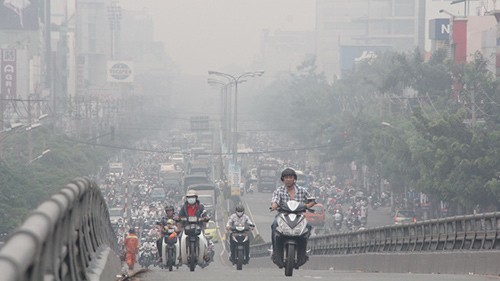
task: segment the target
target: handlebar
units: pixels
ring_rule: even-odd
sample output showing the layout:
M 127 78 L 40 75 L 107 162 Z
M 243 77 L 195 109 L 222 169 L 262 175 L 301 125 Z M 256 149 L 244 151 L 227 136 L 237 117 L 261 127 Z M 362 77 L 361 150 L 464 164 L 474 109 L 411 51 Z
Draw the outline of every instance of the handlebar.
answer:
M 208 217 L 197 217 L 193 216 L 191 217 L 179 217 L 175 219 L 178 222 L 189 222 L 193 223 L 202 222 L 207 222 L 211 219 Z

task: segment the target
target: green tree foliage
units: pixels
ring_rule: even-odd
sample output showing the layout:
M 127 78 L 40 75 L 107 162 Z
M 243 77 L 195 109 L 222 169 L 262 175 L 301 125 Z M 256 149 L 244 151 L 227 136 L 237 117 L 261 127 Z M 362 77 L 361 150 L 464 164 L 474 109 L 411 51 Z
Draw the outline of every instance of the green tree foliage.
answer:
M 477 52 L 470 63 L 455 65 L 447 59 L 445 50 L 435 52 L 429 61 L 425 61 L 419 50 L 407 54 L 391 52 L 379 54 L 377 58 L 357 63 L 354 69 L 332 84 L 328 84 L 314 66 L 314 61 L 307 61 L 298 67 L 296 74 L 280 81 L 265 90 L 265 98 L 259 100 L 261 110 L 255 110 L 263 120 L 277 120 L 278 127 L 295 127 L 292 136 L 302 135 L 303 145 L 315 146 L 328 144 L 322 149 L 325 161 L 332 160 L 347 166 L 351 161 L 368 166 L 383 178 L 387 179 L 396 193 L 401 193 L 405 190 L 414 190 L 427 193 L 436 204 L 442 200 L 451 203 L 456 212 L 470 212 L 475 205 L 498 206 L 500 201 L 500 157 L 498 147 L 500 147 L 499 113 L 500 97 L 499 83 L 487 68 L 487 61 Z
M 113 155 L 115 151 L 100 147 L 95 147 L 81 144 L 64 136 L 54 135 L 48 128 L 39 127 L 32 135 L 33 150 L 35 155 L 50 147 L 50 152 L 30 163 L 27 157 L 28 139 L 23 131 L 6 139 L 2 144 L 4 151 L 0 164 L 0 210 L 2 210 L 0 217 L 0 232 L 8 232 L 20 224 L 26 214 L 75 177 L 96 174 L 101 166 Z

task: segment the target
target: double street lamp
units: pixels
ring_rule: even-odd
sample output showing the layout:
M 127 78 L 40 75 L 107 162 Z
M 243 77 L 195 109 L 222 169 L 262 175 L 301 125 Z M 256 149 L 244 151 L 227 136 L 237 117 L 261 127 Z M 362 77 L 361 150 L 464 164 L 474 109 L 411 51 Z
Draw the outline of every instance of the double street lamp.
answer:
M 238 132 L 237 129 L 237 107 L 238 87 L 238 83 L 244 82 L 243 78 L 252 77 L 259 77 L 263 75 L 265 71 L 246 72 L 236 75 L 231 75 L 226 73 L 215 71 L 208 71 L 209 75 L 221 76 L 229 80 L 230 84 L 234 84 L 234 107 L 233 124 L 234 128 L 233 133 L 232 151 L 233 155 L 233 161 L 236 165 L 237 155 Z
M 225 142 L 226 146 L 230 145 L 229 144 L 229 136 L 230 120 L 228 117 L 230 110 L 228 100 L 228 88 L 232 84 L 229 82 L 225 82 L 211 78 L 208 79 L 208 84 L 213 85 L 220 85 L 220 111 L 222 138 Z

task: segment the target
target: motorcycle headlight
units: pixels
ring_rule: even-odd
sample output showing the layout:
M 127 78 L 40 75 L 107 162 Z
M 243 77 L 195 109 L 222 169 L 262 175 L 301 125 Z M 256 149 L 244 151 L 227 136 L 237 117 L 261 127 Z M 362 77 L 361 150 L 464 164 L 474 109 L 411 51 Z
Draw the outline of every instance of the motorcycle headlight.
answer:
M 239 225 L 234 228 L 238 231 L 242 231 L 246 228 L 243 226 L 242 226 Z
M 302 234 L 307 228 L 306 229 L 307 221 L 303 218 L 296 226 L 292 228 L 283 220 L 278 220 L 278 225 L 276 229 L 279 232 L 286 236 L 298 236 Z

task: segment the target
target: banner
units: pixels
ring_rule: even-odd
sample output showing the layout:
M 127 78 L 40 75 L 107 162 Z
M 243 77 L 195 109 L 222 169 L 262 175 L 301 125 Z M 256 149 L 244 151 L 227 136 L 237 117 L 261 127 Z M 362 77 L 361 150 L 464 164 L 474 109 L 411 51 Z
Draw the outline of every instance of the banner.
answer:
M 40 9 L 43 9 L 43 3 L 40 2 L 43 0 L 0 0 L 0 30 L 37 30 L 39 27 L 39 15 L 43 14 Z M 43 23 L 43 19 L 41 19 Z
M 134 81 L 133 65 L 132 62 L 128 61 L 109 61 L 108 64 L 107 73 L 108 71 L 108 77 L 107 81 L 110 82 L 124 82 L 129 83 Z
M 12 99 L 17 97 L 16 90 L 16 49 L 0 49 L 0 96 L 4 99 Z

